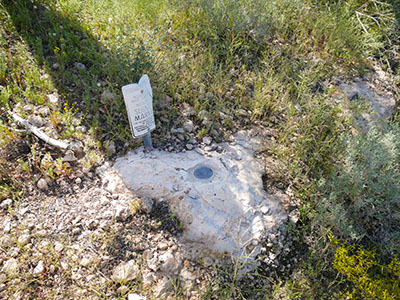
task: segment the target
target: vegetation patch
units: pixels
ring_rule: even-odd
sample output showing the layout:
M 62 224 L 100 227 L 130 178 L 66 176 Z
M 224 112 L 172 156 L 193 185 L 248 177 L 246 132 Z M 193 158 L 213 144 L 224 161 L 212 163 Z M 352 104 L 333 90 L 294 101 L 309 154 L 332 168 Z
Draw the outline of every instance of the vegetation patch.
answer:
M 124 299 L 132 292 L 160 298 L 195 299 L 181 279 L 182 274 L 165 281 L 153 295 L 141 282 L 145 277 L 120 285 L 103 276 L 95 283 L 66 292 L 56 287 L 62 276 L 63 288 L 82 283 L 77 270 L 86 269 L 97 275 L 97 263 L 86 267 L 66 258 L 71 266 L 65 264 L 53 241 L 38 251 L 41 241 L 25 243 L 28 227 L 13 226 L 11 220 L 25 209 L 23 205 L 42 203 L 44 212 L 55 196 L 80 195 L 82 187 L 97 185 L 95 166 L 139 146 L 141 141 L 132 139 L 121 90 L 123 85 L 135 82 L 145 73 L 149 75 L 153 89 L 156 130 L 152 133 L 154 146 L 169 151 L 185 151 L 209 142 L 211 148 L 221 141 L 226 141 L 238 129 L 269 131 L 259 157 L 272 162 L 263 179 L 266 188 L 286 195 L 300 213 L 288 227 L 297 254 L 289 253 L 285 264 L 274 270 L 264 270 L 261 263 L 256 274 L 243 274 L 233 265 L 215 267 L 214 277 L 203 281 L 203 299 L 338 299 L 347 297 L 355 299 L 398 299 L 399 209 L 399 147 L 398 108 L 383 130 L 375 128 L 363 133 L 354 126 L 355 113 L 344 106 L 338 97 L 338 83 L 361 78 L 368 80 L 368 73 L 385 74 L 383 84 L 379 86 L 372 80 L 368 83 L 375 89 L 390 89 L 398 102 L 400 83 L 400 4 L 397 0 L 267 1 L 230 0 L 150 1 L 3 0 L 0 5 L 0 222 L 4 222 L 4 238 L 0 237 L 0 297 L 61 299 L 79 294 L 85 299 L 114 297 Z M 159 206 L 145 218 L 151 218 L 155 229 L 179 233 L 182 224 L 163 205 Z M 116 245 L 133 245 L 139 232 L 132 230 L 130 243 L 115 234 L 122 226 L 116 226 L 113 232 L 105 230 L 101 234 L 110 247 L 102 249 L 120 259 Z M 14 119 L 13 114 L 18 115 L 51 138 L 74 146 L 63 149 L 45 142 Z M 331 239 L 345 241 L 344 245 L 332 244 Z M 73 256 L 75 249 L 68 249 L 68 257 Z M 78 231 L 71 236 L 78 238 L 82 235 Z M 168 295 L 161 287 L 174 291 Z M 41 239 L 50 238 L 48 231 Z M 118 265 L 116 258 L 109 266 Z M 189 262 L 184 267 L 193 271 Z

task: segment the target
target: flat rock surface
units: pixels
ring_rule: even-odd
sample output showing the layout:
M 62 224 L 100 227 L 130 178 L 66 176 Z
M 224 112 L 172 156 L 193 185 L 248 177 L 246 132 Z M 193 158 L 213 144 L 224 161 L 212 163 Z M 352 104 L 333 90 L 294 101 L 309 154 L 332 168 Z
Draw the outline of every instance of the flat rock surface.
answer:
M 372 125 L 380 125 L 383 120 L 387 120 L 391 118 L 394 112 L 396 105 L 396 101 L 392 90 L 391 89 L 391 82 L 382 71 L 378 70 L 374 72 L 369 73 L 366 78 L 358 78 L 353 81 L 348 81 L 341 83 L 338 87 L 345 97 L 349 100 L 351 104 L 355 104 L 360 106 L 366 110 L 358 118 L 358 124 L 362 129 L 367 130 Z
M 246 252 L 255 255 L 259 252 L 259 244 L 261 240 L 273 236 L 287 218 L 286 214 L 282 208 L 277 197 L 267 194 L 263 187 L 262 175 L 265 166 L 255 158 L 255 153 L 260 147 L 258 140 L 245 132 L 239 132 L 231 143 L 225 143 L 217 146 L 223 151 L 189 151 L 182 153 L 174 153 L 156 150 L 149 152 L 139 149 L 117 160 L 114 166 L 128 187 L 133 190 L 136 195 L 142 198 L 149 197 L 165 199 L 169 204 L 172 210 L 183 223 L 183 238 L 185 242 L 203 245 L 219 252 L 240 253 Z

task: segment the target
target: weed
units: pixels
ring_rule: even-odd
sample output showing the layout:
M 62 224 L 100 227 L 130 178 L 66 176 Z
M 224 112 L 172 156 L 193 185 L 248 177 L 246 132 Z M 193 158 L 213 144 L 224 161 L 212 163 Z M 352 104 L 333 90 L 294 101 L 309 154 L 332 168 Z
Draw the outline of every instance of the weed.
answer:
M 276 172 L 303 202 L 301 209 L 303 226 L 299 233 L 308 243 L 313 258 L 303 264 L 302 279 L 292 284 L 292 298 L 301 297 L 309 299 L 320 296 L 317 282 L 334 281 L 327 270 L 332 253 L 320 250 L 327 246 L 327 233 L 332 232 L 339 236 L 368 243 L 368 239 L 390 252 L 394 249 L 399 217 L 395 214 L 397 186 L 397 161 L 391 153 L 398 150 L 395 141 L 398 135 L 393 128 L 381 136 L 372 132 L 367 138 L 343 136 L 342 132 L 351 128 L 351 121 L 332 100 L 332 91 L 323 87 L 335 77 L 351 77 L 365 74 L 371 64 L 371 57 L 386 65 L 388 70 L 399 74 L 399 30 L 396 24 L 400 9 L 395 1 L 358 0 L 354 1 L 284 1 L 212 0 L 168 1 L 162 0 L 140 1 L 52 1 L 4 0 L 0 5 L 0 139 L 0 146 L 6 150 L 23 138 L 25 133 L 16 131 L 5 115 L 6 111 L 19 109 L 24 118 L 34 114 L 36 105 L 47 104 L 47 95 L 56 92 L 60 95 L 59 108 L 51 107 L 47 122 L 60 138 L 79 138 L 85 141 L 83 168 L 88 170 L 102 160 L 101 146 L 112 141 L 137 147 L 139 141 L 133 143 L 120 87 L 135 81 L 145 72 L 151 76 L 155 102 L 169 96 L 170 101 L 156 113 L 160 124 L 154 133 L 156 140 L 166 139 L 169 133 L 187 118 L 181 112 L 182 104 L 189 104 L 195 112 L 190 117 L 195 125 L 190 141 L 217 133 L 228 136 L 239 127 L 250 126 L 257 122 L 274 128 L 277 132 L 267 151 L 286 164 Z M 22 183 L 17 177 L 18 170 L 55 177 L 70 174 L 71 170 L 56 154 L 49 155 L 27 137 L 30 153 L 20 153 L 18 164 L 13 164 L 2 156 L 0 162 L 0 199 L 21 197 Z M 235 286 L 241 263 L 234 260 L 233 283 L 227 285 L 218 298 L 243 297 Z M 180 232 L 182 224 L 166 211 L 166 216 L 158 216 L 164 228 Z M 99 298 L 106 298 L 108 286 L 95 288 Z M 75 127 L 82 122 L 88 129 L 86 134 L 78 133 Z M 378 160 L 372 165 L 369 155 Z M 29 285 L 29 278 L 22 280 Z
M 345 244 L 340 244 L 335 242 L 336 246 L 335 259 L 333 263 L 334 267 L 353 284 L 353 288 L 342 294 L 343 299 L 377 299 L 381 300 L 398 299 L 400 296 L 400 263 L 396 256 L 387 264 L 382 264 L 377 260 L 375 252 L 366 250 L 361 247 L 349 246 Z

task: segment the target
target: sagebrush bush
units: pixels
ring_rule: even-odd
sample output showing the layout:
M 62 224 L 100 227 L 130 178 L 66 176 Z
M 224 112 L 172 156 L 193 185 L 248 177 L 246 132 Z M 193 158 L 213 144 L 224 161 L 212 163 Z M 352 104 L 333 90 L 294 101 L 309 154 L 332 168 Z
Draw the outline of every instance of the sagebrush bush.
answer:
M 393 124 L 384 132 L 372 127 L 365 136 L 347 134 L 341 137 L 341 141 L 338 146 L 342 153 L 334 170 L 329 179 L 319 185 L 327 196 L 318 206 L 321 214 L 319 220 L 329 226 L 337 236 L 352 240 L 364 241 L 367 245 L 372 242 L 384 255 L 392 255 L 398 252 L 400 243 L 400 156 L 400 128 L 399 124 Z

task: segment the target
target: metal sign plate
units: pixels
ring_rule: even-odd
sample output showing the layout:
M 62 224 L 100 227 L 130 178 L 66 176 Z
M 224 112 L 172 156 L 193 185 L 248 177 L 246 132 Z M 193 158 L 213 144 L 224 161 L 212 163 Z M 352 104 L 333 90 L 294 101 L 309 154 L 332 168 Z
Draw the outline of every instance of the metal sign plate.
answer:
M 134 138 L 138 138 L 143 136 L 149 133 L 155 129 L 155 123 L 153 111 L 152 98 L 152 91 L 149 79 L 147 75 L 143 75 L 140 79 L 138 84 L 132 84 L 126 85 L 122 87 L 122 91 L 124 98 L 125 103 L 127 110 L 132 134 Z

